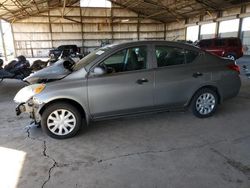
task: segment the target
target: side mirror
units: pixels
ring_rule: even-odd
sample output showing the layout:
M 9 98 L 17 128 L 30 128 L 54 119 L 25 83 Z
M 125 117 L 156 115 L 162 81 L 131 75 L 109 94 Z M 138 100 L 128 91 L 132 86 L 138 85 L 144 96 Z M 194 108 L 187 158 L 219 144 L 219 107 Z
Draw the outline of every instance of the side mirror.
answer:
M 99 66 L 98 66 L 94 68 L 92 72 L 92 75 L 96 76 L 103 75 L 106 73 L 105 69 Z

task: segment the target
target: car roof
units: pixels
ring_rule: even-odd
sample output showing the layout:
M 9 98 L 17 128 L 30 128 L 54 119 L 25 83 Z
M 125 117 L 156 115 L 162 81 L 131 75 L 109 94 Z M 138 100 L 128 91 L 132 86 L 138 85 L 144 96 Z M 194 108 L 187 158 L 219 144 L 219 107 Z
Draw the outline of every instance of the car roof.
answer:
M 193 45 L 181 42 L 175 41 L 156 40 L 143 40 L 139 41 L 132 41 L 120 43 L 108 45 L 104 47 L 107 47 L 112 49 L 119 48 L 124 48 L 132 46 L 141 45 L 147 45 L 151 44 L 160 45 L 164 45 L 178 47 L 182 48 L 183 47 L 187 49 L 200 50 L 200 49 Z
M 214 40 L 225 40 L 232 39 L 241 40 L 237 37 L 215 37 L 217 38 L 206 39 L 202 39 L 199 41 L 203 41 Z

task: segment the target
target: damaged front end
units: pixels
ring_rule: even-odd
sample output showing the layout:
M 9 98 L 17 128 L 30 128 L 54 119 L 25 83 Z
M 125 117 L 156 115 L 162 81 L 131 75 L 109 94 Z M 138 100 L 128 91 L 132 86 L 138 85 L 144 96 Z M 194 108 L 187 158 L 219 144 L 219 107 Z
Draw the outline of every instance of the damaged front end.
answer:
M 18 116 L 23 113 L 28 113 L 31 119 L 33 119 L 36 124 L 39 124 L 41 120 L 41 116 L 39 112 L 41 108 L 42 108 L 44 104 L 38 100 L 37 99 L 35 96 L 43 91 L 45 87 L 45 84 L 36 84 L 28 86 L 27 86 L 20 90 L 16 95 L 14 99 L 14 100 L 18 105 L 16 108 L 16 115 Z

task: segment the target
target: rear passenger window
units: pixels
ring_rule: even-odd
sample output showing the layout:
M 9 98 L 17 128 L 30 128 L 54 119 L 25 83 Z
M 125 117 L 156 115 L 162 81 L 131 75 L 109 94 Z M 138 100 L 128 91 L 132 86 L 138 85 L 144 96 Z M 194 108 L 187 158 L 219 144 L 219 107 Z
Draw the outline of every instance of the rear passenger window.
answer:
M 156 55 L 158 67 L 162 67 L 166 66 L 177 65 L 184 64 L 185 62 L 185 53 L 183 49 L 170 47 L 163 47 L 159 46 L 157 47 L 156 48 Z
M 179 65 L 193 62 L 196 57 L 197 57 L 199 53 L 194 51 L 182 49 L 183 48 L 177 48 L 166 46 L 156 46 L 156 55 L 157 63 L 158 67 L 163 67 L 168 66 Z
M 215 46 L 217 47 L 221 47 L 226 45 L 226 41 L 223 39 L 219 39 L 215 40 Z
M 229 39 L 228 42 L 228 46 L 234 47 L 238 46 L 238 40 L 234 39 Z
M 189 50 L 184 51 L 186 52 L 185 55 L 186 59 L 186 63 L 192 63 L 196 58 L 199 54 L 198 52 Z
M 204 40 L 200 41 L 198 45 L 202 48 L 208 48 L 212 45 L 212 41 L 210 40 Z

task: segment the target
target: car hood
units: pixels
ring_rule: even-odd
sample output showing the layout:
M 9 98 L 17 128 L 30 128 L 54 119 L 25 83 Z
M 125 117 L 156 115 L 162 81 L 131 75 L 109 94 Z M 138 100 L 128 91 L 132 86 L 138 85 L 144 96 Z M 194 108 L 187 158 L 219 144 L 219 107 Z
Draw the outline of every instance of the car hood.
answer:
M 53 65 L 45 68 L 32 74 L 24 79 L 24 81 L 28 82 L 30 84 L 41 83 L 45 83 L 54 81 L 59 80 L 65 77 L 71 73 L 71 71 L 67 69 L 65 69 L 63 65 L 63 61 L 59 61 L 61 62 L 57 62 Z

